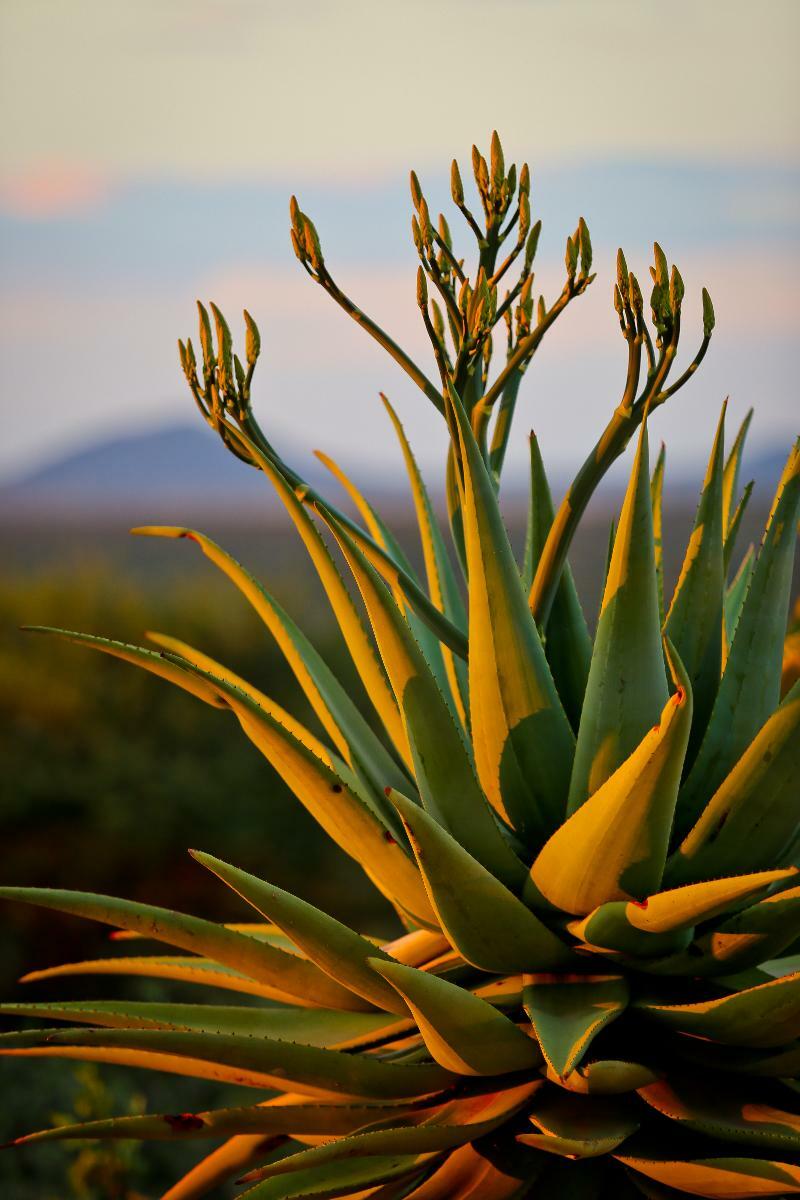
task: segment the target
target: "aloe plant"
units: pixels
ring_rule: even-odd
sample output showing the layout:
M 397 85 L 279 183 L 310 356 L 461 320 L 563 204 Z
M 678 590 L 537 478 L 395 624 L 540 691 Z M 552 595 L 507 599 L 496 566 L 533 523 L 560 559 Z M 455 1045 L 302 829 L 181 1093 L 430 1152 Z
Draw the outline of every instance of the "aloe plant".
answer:
M 399 363 L 448 424 L 446 483 L 452 559 L 398 415 L 383 399 L 405 461 L 425 560 L 423 580 L 375 508 L 328 458 L 359 513 L 354 520 L 309 486 L 268 441 L 250 406 L 260 335 L 250 315 L 243 361 L 221 311 L 200 306 L 200 361 L 190 340 L 179 344 L 182 367 L 199 410 L 234 454 L 265 475 L 303 539 L 374 710 L 368 720 L 298 626 L 266 589 L 208 537 L 187 528 L 139 528 L 139 534 L 192 541 L 245 595 L 279 645 L 318 719 L 313 731 L 202 651 L 158 633 L 148 649 L 85 634 L 48 631 L 142 667 L 230 714 L 322 826 L 397 910 L 398 937 L 382 945 L 285 891 L 198 850 L 193 857 L 252 908 L 252 923 L 228 926 L 135 902 L 77 892 L 5 887 L 1 896 L 102 922 L 169 950 L 50 967 L 26 978 L 126 974 L 210 988 L 229 1003 L 91 1001 L 5 1004 L 4 1013 L 50 1023 L 2 1035 L 1 1053 L 119 1063 L 241 1085 L 242 1106 L 212 1111 L 120 1117 L 21 1135 L 18 1145 L 64 1138 L 224 1139 L 163 1198 L 187 1200 L 243 1177 L 254 1200 L 300 1197 L 457 1197 L 781 1196 L 800 1193 L 800 975 L 793 970 L 800 929 L 797 869 L 800 683 L 779 694 L 800 491 L 800 447 L 792 447 L 758 553 L 750 549 L 737 567 L 735 539 L 750 489 L 738 490 L 745 426 L 726 457 L 722 411 L 683 568 L 671 599 L 665 596 L 661 563 L 662 454 L 650 479 L 648 422 L 697 370 L 712 337 L 714 310 L 705 291 L 700 349 L 675 381 L 684 283 L 656 244 L 649 329 L 641 289 L 620 251 L 613 295 L 628 358 L 622 397 L 559 507 L 554 509 L 537 441 L 531 436 L 531 501 L 524 562 L 516 562 L 498 505 L 500 479 L 521 380 L 548 329 L 593 282 L 590 234 L 583 219 L 566 242 L 566 279 L 558 297 L 533 299 L 533 266 L 541 224 L 532 222 L 529 167 L 507 167 L 495 134 L 489 160 L 472 151 L 482 218 L 468 208 L 457 164 L 452 169 L 452 196 L 477 244 L 477 266 L 467 268 L 443 215 L 434 226 L 419 180 L 412 174 L 413 234 L 420 260 L 416 294 L 438 374 L 435 382 L 347 296 L 329 271 L 313 221 L 292 200 L 292 244 L 306 272 Z M 591 638 L 567 561 L 573 533 L 600 479 L 636 434 L 629 486 L 612 538 L 597 633 Z M 360 593 L 368 627 L 331 554 L 337 548 Z

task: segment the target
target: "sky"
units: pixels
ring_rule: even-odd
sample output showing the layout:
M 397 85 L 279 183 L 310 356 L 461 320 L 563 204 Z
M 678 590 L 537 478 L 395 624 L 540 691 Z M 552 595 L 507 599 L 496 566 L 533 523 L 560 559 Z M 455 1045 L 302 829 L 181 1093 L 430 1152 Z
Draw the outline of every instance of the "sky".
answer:
M 699 471 L 724 396 L 735 421 L 754 403 L 753 445 L 768 451 L 789 441 L 798 424 L 796 360 L 800 344 L 800 83 L 796 66 L 800 13 L 796 0 L 672 0 L 669 6 L 649 0 L 329 0 L 293 4 L 262 0 L 0 0 L 0 402 L 6 415 L 0 447 L 0 482 L 104 437 L 194 418 L 177 364 L 175 340 L 192 332 L 194 297 L 216 300 L 241 338 L 241 308 L 247 306 L 261 326 L 264 348 L 254 390 L 257 413 L 276 443 L 301 456 L 320 446 L 356 468 L 399 471 L 397 452 L 376 394 L 382 389 L 395 401 L 424 464 L 438 462 L 445 439 L 440 416 L 399 370 L 305 275 L 289 247 L 287 204 L 292 190 L 318 225 L 328 265 L 340 285 L 434 373 L 415 301 L 415 257 L 409 230 L 408 168 L 416 167 L 432 205 L 449 211 L 449 162 L 455 154 L 466 177 L 473 140 L 487 150 L 492 128 L 499 130 L 508 159 L 532 165 L 532 212 L 544 220 L 535 287 L 553 298 L 562 286 L 564 240 L 582 214 L 592 230 L 598 279 L 552 330 L 524 381 L 510 470 L 522 472 L 527 429 L 535 428 L 548 458 L 561 470 L 581 460 L 619 399 L 626 355 L 610 299 L 617 245 L 644 280 L 656 237 L 687 283 L 682 349 L 687 362 L 700 340 L 700 288 L 709 287 L 717 312 L 717 331 L 702 371 L 656 418 L 673 462 Z M 467 249 L 456 212 L 450 224 Z

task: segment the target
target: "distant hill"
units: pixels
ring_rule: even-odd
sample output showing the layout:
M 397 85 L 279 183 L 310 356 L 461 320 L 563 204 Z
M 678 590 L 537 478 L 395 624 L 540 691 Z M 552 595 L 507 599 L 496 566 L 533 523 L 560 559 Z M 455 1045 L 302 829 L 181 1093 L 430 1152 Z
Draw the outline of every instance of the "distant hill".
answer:
M 224 450 L 215 434 L 204 426 L 183 424 L 106 439 L 61 457 L 0 488 L 0 516 L 25 515 L 55 517 L 83 514 L 102 515 L 129 511 L 139 513 L 153 508 L 163 520 L 171 511 L 238 512 L 255 504 L 261 512 L 270 502 L 269 489 L 256 471 L 247 468 Z M 770 496 L 784 464 L 785 455 L 777 450 L 745 458 L 742 480 L 754 479 L 763 502 Z M 329 474 L 307 450 L 281 445 L 287 459 L 313 485 L 329 492 L 332 482 Z M 356 472 L 358 480 L 372 496 L 383 496 L 389 503 L 405 495 L 405 480 L 396 475 L 373 474 L 372 478 L 361 468 Z M 685 475 L 677 465 L 669 474 L 669 489 L 693 505 L 697 487 L 697 471 Z M 511 502 L 523 502 L 524 480 L 509 479 L 505 494 Z M 554 493 L 560 494 L 566 480 L 552 479 Z
M 210 429 L 199 425 L 178 425 L 106 439 L 45 464 L 12 483 L 0 487 L 0 500 L 4 509 L 28 514 L 99 512 L 98 507 L 118 511 L 142 507 L 143 501 L 162 505 L 237 510 L 257 501 L 261 506 L 270 490 L 256 471 L 249 469 L 227 452 Z M 307 451 L 293 455 L 290 448 L 286 451 L 288 459 L 314 487 L 331 480 L 328 472 Z

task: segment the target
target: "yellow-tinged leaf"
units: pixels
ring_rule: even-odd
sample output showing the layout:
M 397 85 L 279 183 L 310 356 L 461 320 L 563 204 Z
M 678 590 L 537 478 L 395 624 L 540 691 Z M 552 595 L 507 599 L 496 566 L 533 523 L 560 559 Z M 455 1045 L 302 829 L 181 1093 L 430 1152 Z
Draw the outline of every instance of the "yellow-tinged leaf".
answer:
M 291 485 L 264 454 L 251 442 L 242 435 L 254 460 L 270 481 L 296 527 L 319 576 L 349 651 L 367 694 L 400 756 L 408 767 L 411 763 L 409 751 L 396 703 L 373 646 L 368 637 L 352 599 L 320 534 Z
M 323 513 L 340 545 L 361 592 L 385 666 L 401 710 L 413 756 L 416 780 L 425 807 L 469 852 L 500 879 L 513 886 L 521 884 L 526 870 L 501 832 L 493 812 L 481 790 L 464 740 L 421 652 L 388 589 L 346 530 L 327 513 Z
M 633 1109 L 620 1102 L 615 1103 L 605 1098 L 593 1100 L 575 1096 L 561 1090 L 547 1090 L 535 1098 L 528 1116 L 539 1132 L 533 1134 L 523 1133 L 518 1136 L 521 1143 L 552 1153 L 571 1158 L 595 1157 L 610 1153 L 638 1129 L 639 1122 Z
M 148 631 L 145 636 L 156 645 L 185 660 L 204 671 L 230 684 L 250 697 L 257 705 L 281 724 L 299 741 L 330 767 L 334 765 L 330 750 L 304 726 L 278 704 L 254 686 L 216 660 L 179 639 L 158 632 Z M 213 703 L 218 707 L 221 703 L 219 696 L 215 693 Z
M 339 752 L 351 766 L 360 766 L 378 791 L 391 782 L 395 786 L 408 786 L 408 779 L 371 729 L 349 696 L 300 629 L 270 594 L 231 556 L 204 534 L 184 527 L 148 526 L 134 529 L 132 533 L 174 539 L 187 539 L 199 546 L 204 555 L 227 576 L 248 601 L 274 637 L 318 718 Z
M 695 1159 L 690 1161 L 648 1159 L 621 1154 L 614 1157 L 634 1171 L 682 1192 L 715 1200 L 747 1200 L 758 1197 L 784 1197 L 800 1193 L 800 1167 L 787 1163 L 740 1157 Z
M 464 605 L 428 493 L 400 420 L 387 398 L 381 393 L 381 398 L 391 420 L 400 444 L 409 480 L 420 537 L 430 598 L 435 607 L 441 611 L 461 630 L 466 624 Z M 455 708 L 462 725 L 466 728 L 468 719 L 468 686 L 465 662 L 442 642 L 441 649 L 445 670 Z
M 676 690 L 663 709 L 659 723 L 647 733 L 633 752 L 549 839 L 532 865 L 530 876 L 531 885 L 553 905 L 580 916 L 609 901 L 624 899 L 642 900 L 660 886 L 668 848 L 674 810 L 691 724 L 692 705 L 689 681 L 673 649 L 667 643 L 667 653 Z
M 800 973 L 795 973 L 723 997 L 690 1004 L 660 1004 L 643 1000 L 635 1002 L 635 1006 L 650 1018 L 686 1034 L 739 1047 L 782 1047 L 800 1036 Z
M 647 419 L 645 415 L 614 543 L 594 645 L 578 736 L 569 794 L 569 812 L 575 812 L 625 762 L 658 719 L 668 697 L 661 638 L 648 462 Z
M 304 900 L 212 856 L 196 851 L 191 851 L 194 858 L 210 870 L 265 916 L 276 922 L 308 958 L 339 983 L 379 1007 L 401 1016 L 407 1016 L 407 1009 L 395 990 L 378 977 L 366 963 L 375 956 L 390 958 L 380 948 Z
M 463 514 L 469 585 L 469 673 L 470 717 L 477 772 L 484 791 L 499 814 L 512 825 L 528 845 L 540 845 L 563 817 L 575 739 L 552 677 L 497 504 L 495 490 L 460 400 L 453 391 L 449 399 L 458 432 L 463 473 Z
M 490 1004 L 460 987 L 428 973 L 398 964 L 372 959 L 372 968 L 391 984 L 405 1000 L 412 1012 L 431 1055 L 443 1067 L 460 1075 L 497 1075 L 538 1066 L 542 1058 L 537 1042 L 529 1037 L 510 1020 Z
M 689 927 L 710 919 L 728 909 L 756 896 L 775 883 L 798 874 L 794 867 L 706 881 L 671 889 L 649 896 L 644 904 L 627 904 L 626 915 L 631 925 L 646 932 L 662 933 Z
M 443 930 L 466 961 L 485 971 L 503 973 L 555 969 L 575 962 L 573 952 L 530 909 L 473 857 L 426 812 L 398 793 L 392 792 L 391 797 L 405 823 L 432 905 Z
M 523 1002 L 547 1063 L 560 1079 L 568 1075 L 578 1066 L 595 1036 L 623 1012 L 628 1003 L 629 989 L 624 977 L 617 975 L 536 974 L 524 976 Z
M 800 810 L 797 803 L 798 778 L 800 774 L 800 686 L 798 682 L 762 727 L 704 809 L 693 829 L 688 833 L 668 864 L 667 878 L 674 883 L 736 871 L 762 869 L 782 860 L 800 825 Z

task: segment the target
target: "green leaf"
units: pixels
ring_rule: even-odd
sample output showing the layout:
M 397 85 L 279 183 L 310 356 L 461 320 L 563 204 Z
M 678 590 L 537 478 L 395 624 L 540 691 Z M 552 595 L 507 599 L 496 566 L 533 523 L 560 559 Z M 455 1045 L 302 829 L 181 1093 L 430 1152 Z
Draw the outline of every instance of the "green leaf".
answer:
M 799 440 L 792 450 L 778 488 L 762 546 L 756 562 L 706 733 L 691 771 L 680 793 L 676 815 L 678 830 L 683 833 L 694 824 L 709 796 L 713 794 L 764 723 L 779 705 L 783 644 L 788 610 L 800 496 L 800 444 Z
M 665 864 L 674 811 L 692 718 L 691 692 L 687 676 L 673 649 L 667 644 L 667 654 L 677 691 L 667 702 L 659 720 L 630 755 L 567 820 L 548 841 L 533 863 L 530 875 L 532 886 L 551 903 L 564 911 L 582 915 L 611 900 L 643 899 L 659 888 Z
M 422 547 L 428 587 L 432 603 L 461 631 L 466 627 L 466 613 L 459 588 L 428 492 L 400 420 L 386 397 L 381 393 L 381 398 L 391 420 L 401 448 L 409 480 Z M 462 658 L 454 654 L 450 647 L 442 643 L 441 651 L 453 701 L 459 718 L 466 728 L 468 718 L 468 684 L 466 664 Z
M 627 918 L 633 926 L 643 931 L 658 934 L 689 928 L 708 920 L 753 897 L 774 884 L 793 877 L 798 873 L 793 868 L 771 870 L 718 879 L 712 879 L 659 892 L 648 897 L 645 903 L 627 905 Z
M 610 1153 L 638 1129 L 639 1123 L 633 1111 L 623 1104 L 610 1102 L 607 1098 L 593 1100 L 583 1097 L 572 1096 L 565 1092 L 547 1090 L 535 1098 L 529 1117 L 540 1132 L 533 1134 L 525 1133 L 519 1134 L 519 1141 L 535 1148 L 567 1157 L 595 1157 Z
M 797 801 L 797 782 L 800 775 L 800 685 L 798 681 L 758 733 L 718 789 L 669 863 L 667 876 L 672 884 L 749 870 L 762 870 L 781 860 L 800 825 Z
M 378 1155 L 300 1170 L 290 1176 L 281 1176 L 265 1180 L 243 1193 L 238 1193 L 242 1200 L 327 1200 L 334 1197 L 363 1195 L 365 1190 L 374 1188 L 379 1184 L 402 1179 L 420 1170 L 431 1155 L 397 1155 Z
M 692 1004 L 663 1005 L 644 1001 L 635 1001 L 635 1007 L 652 1019 L 682 1033 L 736 1046 L 764 1048 L 783 1046 L 800 1035 L 800 972 L 720 998 Z
M 664 627 L 684 666 L 691 682 L 694 710 L 693 726 L 688 755 L 690 760 L 705 729 L 719 683 L 721 668 L 724 575 L 723 560 L 723 467 L 725 406 L 723 404 L 691 536 Z
M 750 481 L 746 485 L 730 521 L 725 537 L 723 552 L 724 568 L 727 576 L 735 549 L 736 543 L 744 514 L 747 510 L 754 486 L 754 481 Z
M 255 1105 L 177 1114 L 149 1114 L 90 1121 L 58 1126 L 29 1134 L 13 1140 L 15 1145 L 61 1140 L 86 1139 L 112 1140 L 125 1139 L 169 1141 L 213 1138 L 225 1135 L 252 1133 L 279 1135 L 305 1134 L 334 1136 L 347 1134 L 361 1126 L 405 1116 L 408 1110 L 398 1105 L 367 1105 L 288 1102 L 280 1095 L 275 1100 Z
M 543 1083 L 539 1079 L 515 1087 L 450 1101 L 431 1109 L 426 1115 L 424 1108 L 417 1119 L 406 1120 L 402 1126 L 367 1130 L 291 1155 L 254 1172 L 250 1178 L 276 1177 L 306 1168 L 353 1158 L 361 1159 L 389 1153 L 436 1153 L 453 1149 L 485 1136 L 513 1115 Z
M 753 409 L 749 408 L 740 426 L 724 467 L 723 486 L 723 519 L 725 536 L 728 536 L 736 507 L 741 466 L 745 443 L 753 415 Z
M 384 1035 L 400 1033 L 412 1028 L 411 1023 L 385 1013 L 348 1011 L 339 1009 L 246 1006 L 100 1000 L 68 1002 L 0 1005 L 0 1014 L 44 1019 L 51 1018 L 113 1028 L 137 1028 L 170 1029 L 258 1037 L 262 1036 L 328 1048 L 348 1048 Z
M 635 909 L 635 905 L 622 901 L 612 901 L 601 905 L 583 919 L 572 921 L 567 925 L 570 933 L 589 947 L 602 951 L 608 951 L 640 958 L 653 958 L 682 951 L 691 944 L 693 929 L 659 933 L 639 929 L 631 923 L 630 915 Z
M 404 719 L 415 768 L 415 775 L 424 805 L 472 854 L 505 883 L 520 884 L 525 869 L 501 833 L 493 813 L 479 787 L 465 742 L 420 650 L 385 584 L 344 528 L 328 513 L 322 514 L 336 537 L 360 589 L 388 675 Z
M 569 782 L 569 766 L 574 750 L 574 738 L 551 674 L 498 507 L 494 487 L 456 391 L 450 390 L 450 404 L 459 439 L 463 476 L 463 510 L 469 586 L 469 682 L 471 726 L 478 778 L 492 805 L 529 845 L 540 845 L 563 816 Z
M 0 1049 L 29 1048 L 58 1051 L 63 1048 L 126 1050 L 205 1061 L 260 1075 L 263 1081 L 255 1085 L 325 1096 L 343 1095 L 379 1099 L 403 1099 L 441 1090 L 454 1081 L 454 1076 L 437 1064 L 410 1064 L 385 1061 L 368 1054 L 346 1052 L 274 1039 L 164 1030 L 77 1029 L 73 1030 L 42 1030 L 0 1035 Z
M 728 656 L 746 594 L 749 587 L 755 562 L 755 554 L 752 544 L 748 549 L 732 582 L 726 591 L 724 606 L 724 631 L 722 666 L 726 665 Z
M 20 978 L 20 983 L 37 982 L 45 979 L 84 975 L 127 975 L 148 978 L 159 978 L 200 985 L 266 998 L 273 996 L 273 990 L 230 968 L 201 957 L 187 957 L 147 955 L 132 957 L 119 957 L 81 961 L 63 964 L 30 972 Z
M 48 631 L 115 656 L 129 658 L 140 666 L 160 672 L 159 664 L 163 663 L 212 689 L 236 715 L 244 732 L 272 764 L 287 785 L 334 841 L 360 864 L 379 890 L 418 922 L 428 926 L 433 919 L 419 874 L 406 851 L 394 837 L 400 833 L 391 811 L 386 819 L 376 809 L 373 799 L 351 780 L 329 767 L 279 721 L 264 711 L 252 697 L 232 684 L 216 677 L 187 661 L 166 652 L 160 654 L 85 635 Z
M 524 981 L 523 1003 L 547 1063 L 559 1078 L 567 1076 L 578 1066 L 596 1035 L 623 1012 L 628 1002 L 629 989 L 625 978 L 615 975 L 528 975 Z
M 618 1160 L 636 1172 L 656 1181 L 678 1189 L 682 1193 L 714 1197 L 735 1197 L 739 1200 L 748 1200 L 752 1197 L 784 1197 L 800 1193 L 800 1167 L 785 1163 L 740 1157 L 695 1159 L 690 1161 L 642 1158 L 625 1155 L 614 1155 Z
M 800 886 L 765 897 L 759 902 L 735 914 L 703 936 L 696 943 L 692 960 L 695 974 L 726 974 L 749 969 L 783 954 L 800 936 Z
M 391 797 L 405 824 L 436 915 L 451 942 L 466 961 L 482 970 L 499 974 L 519 972 L 528 969 L 549 970 L 574 963 L 574 956 L 565 944 L 507 888 L 473 857 L 428 814 L 399 793 L 392 792 Z
M 633 752 L 649 729 L 657 723 L 668 696 L 661 641 L 648 466 L 647 420 L 645 415 L 617 531 L 599 619 L 579 731 L 569 795 L 569 813 L 574 813 Z
M 249 602 L 269 630 L 288 662 L 315 713 L 336 747 L 351 765 L 360 769 L 379 792 L 386 786 L 408 786 L 408 778 L 371 729 L 346 691 L 299 628 L 271 595 L 235 560 L 210 539 L 196 531 L 182 527 L 149 526 L 133 529 L 133 533 L 176 539 L 187 539 L 198 545 L 205 556 L 226 575 Z
M 660 449 L 652 475 L 650 485 L 653 522 L 654 551 L 658 590 L 660 619 L 663 628 L 664 614 L 663 551 L 663 490 L 666 450 L 663 440 Z
M 655 1081 L 658 1077 L 657 1073 L 649 1067 L 640 1063 L 616 1059 L 596 1059 L 579 1066 L 567 1076 L 562 1078 L 548 1065 L 547 1078 L 568 1091 L 583 1095 L 620 1095 L 630 1093 Z
M 301 742 L 328 766 L 337 769 L 345 765 L 337 755 L 335 760 L 330 750 L 304 726 L 289 713 L 269 697 L 219 662 L 180 639 L 148 630 L 145 636 L 157 646 L 222 680 L 248 695 L 258 706 L 283 725 Z M 217 692 L 212 692 L 213 699 L 209 702 L 218 707 L 223 703 Z M 184 686 L 177 677 L 171 681 Z M 174 667 L 174 663 L 167 664 Z
M 800 1150 L 800 1116 L 774 1107 L 753 1097 L 753 1089 L 739 1090 L 727 1080 L 724 1087 L 693 1075 L 655 1082 L 641 1089 L 638 1094 L 651 1107 L 680 1126 L 718 1139 L 792 1153 Z
M 0 899 L 14 900 L 108 924 L 117 928 L 133 930 L 153 939 L 201 955 L 206 955 L 276 990 L 276 998 L 284 999 L 291 995 L 306 1004 L 332 1008 L 363 1009 L 364 1002 L 328 977 L 312 963 L 255 938 L 236 933 L 212 922 L 150 905 L 83 892 L 40 888 L 0 887 Z
M 305 546 L 317 572 L 348 649 L 368 696 L 396 749 L 407 766 L 411 764 L 403 726 L 394 697 L 354 603 L 317 528 L 289 482 L 266 456 L 248 439 L 244 439 L 254 460 L 269 480 L 292 520 Z
M 510 1020 L 490 1004 L 460 987 L 432 974 L 399 964 L 376 959 L 372 963 L 373 968 L 394 987 L 410 1008 L 431 1055 L 442 1067 L 459 1075 L 498 1075 L 538 1066 L 542 1060 L 537 1042 L 529 1037 Z
M 367 960 L 376 957 L 390 958 L 380 948 L 307 902 L 205 853 L 191 851 L 193 857 L 215 874 L 257 910 L 280 927 L 309 960 L 337 982 L 379 1007 L 401 1016 L 407 1016 L 407 1009 L 394 990 L 377 977 L 367 964 Z
M 370 535 L 335 509 L 331 508 L 317 495 L 301 494 L 306 503 L 329 512 L 342 523 L 368 560 L 389 585 L 396 601 L 441 683 L 442 660 L 439 651 L 440 642 L 455 651 L 462 660 L 466 660 L 468 651 L 467 640 L 462 630 L 452 624 L 419 586 L 404 552 L 386 526 L 337 466 L 317 450 L 317 457 L 337 473 L 338 477 L 345 481 L 362 515 L 369 514 L 369 520 L 364 519 L 370 530 Z
M 568 561 L 564 566 L 546 627 L 545 651 L 560 697 L 573 728 L 578 729 L 592 653 L 592 643 Z M 530 435 L 530 498 L 523 573 L 523 585 L 526 595 L 529 591 L 554 518 L 553 503 L 537 439 L 533 431 Z

